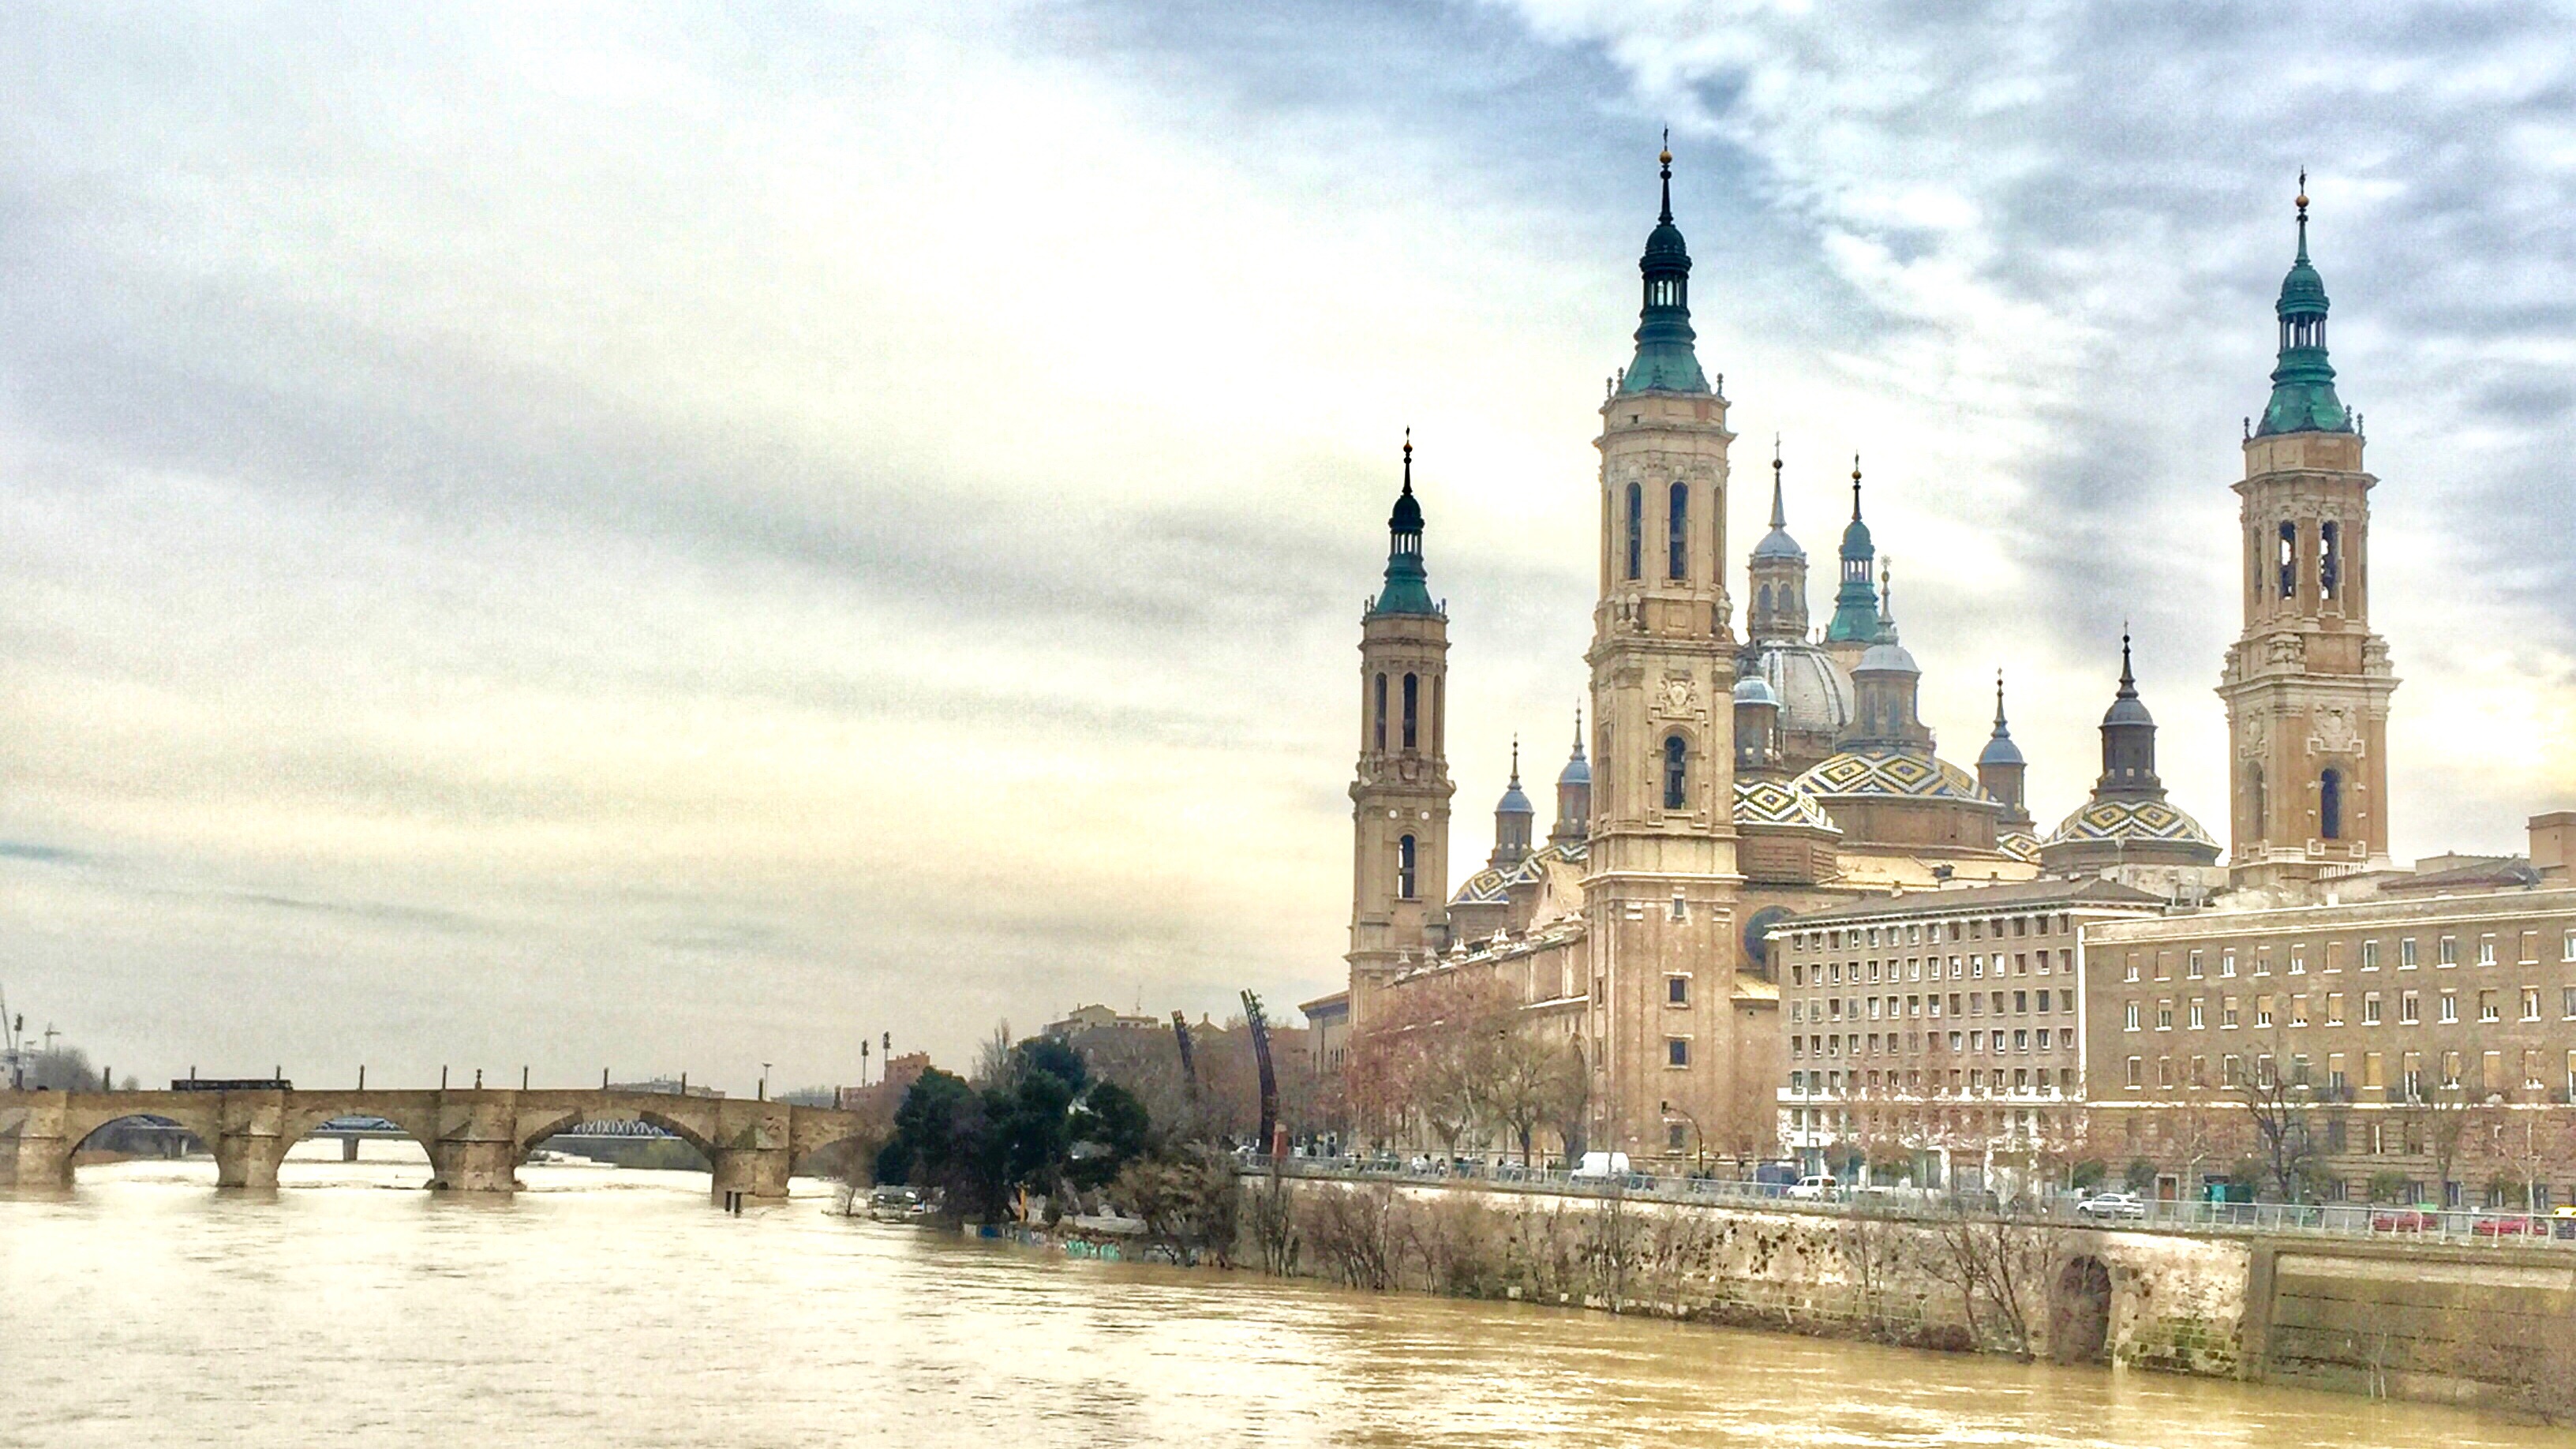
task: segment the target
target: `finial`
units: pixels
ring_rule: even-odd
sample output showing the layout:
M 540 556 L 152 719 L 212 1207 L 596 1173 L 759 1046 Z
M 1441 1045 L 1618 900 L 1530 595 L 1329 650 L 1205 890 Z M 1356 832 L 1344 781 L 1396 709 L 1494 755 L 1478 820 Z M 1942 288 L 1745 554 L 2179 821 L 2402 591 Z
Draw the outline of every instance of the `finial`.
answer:
M 2243 434 L 2244 440 L 2250 442 L 2251 434 L 2250 415 L 2245 415 L 2242 420 Z
M 1782 464 L 1779 435 L 1775 432 L 1775 445 L 1772 465 L 1774 472 L 1774 496 L 1770 524 L 1771 528 L 1776 531 L 1785 529 L 1785 517 L 1782 480 Z
M 2131 695 L 2135 693 L 2131 653 L 2131 638 L 2128 621 L 2123 620 L 2122 649 L 2123 661 L 2120 682 L 2122 695 Z
M 1411 494 L 1411 481 L 1410 477 L 1413 452 L 1413 446 L 1410 440 L 1410 426 L 1404 429 L 1403 458 L 1403 493 Z
M 1853 520 L 1857 522 L 1861 519 L 1861 487 L 1862 475 L 1859 456 L 1856 452 L 1854 459 L 1854 467 L 1851 475 L 1853 494 Z
M 2006 732 L 2004 674 L 2003 670 L 1999 668 L 1996 675 L 1996 698 L 1995 735 L 2001 738 Z
M 2299 192 L 2296 198 L 2298 237 L 2297 262 L 2304 263 L 2308 262 L 2307 243 L 2307 231 L 2309 199 L 2306 190 L 2307 174 L 2303 166 L 2300 172 Z
M 1662 184 L 1662 203 L 1658 224 L 1668 225 L 1673 222 L 1670 194 L 1670 188 L 1672 153 L 1669 148 L 1669 127 L 1663 132 L 1663 146 L 1659 156 Z
M 1573 759 L 1583 759 L 1582 716 L 1582 706 L 1579 700 L 1574 710 Z
M 1512 738 L 1510 784 L 1512 788 L 1518 788 L 1520 784 L 1517 733 Z

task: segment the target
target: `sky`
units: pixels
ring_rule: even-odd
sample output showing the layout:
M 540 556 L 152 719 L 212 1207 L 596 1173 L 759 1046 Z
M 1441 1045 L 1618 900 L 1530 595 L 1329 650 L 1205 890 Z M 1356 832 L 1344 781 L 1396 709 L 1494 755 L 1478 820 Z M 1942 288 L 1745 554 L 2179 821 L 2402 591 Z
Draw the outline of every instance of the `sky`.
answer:
M 1451 611 L 1452 881 L 1481 864 L 1515 734 L 1534 785 L 1554 778 L 1586 675 L 1599 389 L 1628 356 L 1660 134 L 1669 126 L 1703 367 L 1724 377 L 1738 439 L 1727 548 L 1738 564 L 1763 529 L 1770 438 L 1781 437 L 1791 532 L 1828 560 L 1854 454 L 1944 755 L 1973 760 L 2002 668 L 2043 825 L 2082 802 L 2127 620 L 2175 801 L 2225 833 L 2221 651 L 2235 633 L 2240 419 L 2261 411 L 2302 166 L 2344 400 L 2367 420 L 2378 627 L 2392 645 L 2395 853 L 2519 849 L 2526 815 L 2576 804 L 2576 506 L 2576 18 L 2565 5 L 1029 4 L 950 0 L 932 6 L 0 6 L 0 561 L 0 992 L 117 1070 L 426 1083 L 442 1068 L 567 1082 L 679 1072 L 731 1089 L 857 1081 L 862 1039 L 961 1063 L 998 1020 L 1024 1031 L 1081 1002 L 1224 1016 L 1250 987 L 1281 1017 L 1343 976 L 1359 610 L 1378 582 L 1403 430 L 1412 428 L 1432 585 Z

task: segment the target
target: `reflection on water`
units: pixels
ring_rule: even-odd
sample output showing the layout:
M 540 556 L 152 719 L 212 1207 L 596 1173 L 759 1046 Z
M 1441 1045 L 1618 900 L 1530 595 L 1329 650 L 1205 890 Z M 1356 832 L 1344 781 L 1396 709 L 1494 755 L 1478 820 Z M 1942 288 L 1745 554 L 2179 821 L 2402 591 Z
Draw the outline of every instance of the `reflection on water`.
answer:
M 205 1163 L 150 1163 L 86 1169 L 72 1196 L 0 1198 L 0 1445 L 409 1444 L 763 1446 L 875 1443 L 1013 1449 L 1061 1445 L 1760 1445 L 2299 1446 L 2568 1444 L 2568 1436 L 2448 1411 L 2151 1375 L 2046 1368 L 1535 1308 L 1361 1295 L 1255 1277 L 1081 1261 L 826 1216 L 821 1184 L 786 1205 L 729 1218 L 708 1206 L 704 1175 L 529 1167 L 526 1194 L 501 1202 L 382 1190 L 425 1178 L 425 1162 L 339 1162 L 337 1144 L 306 1144 L 273 1197 L 215 1193 Z

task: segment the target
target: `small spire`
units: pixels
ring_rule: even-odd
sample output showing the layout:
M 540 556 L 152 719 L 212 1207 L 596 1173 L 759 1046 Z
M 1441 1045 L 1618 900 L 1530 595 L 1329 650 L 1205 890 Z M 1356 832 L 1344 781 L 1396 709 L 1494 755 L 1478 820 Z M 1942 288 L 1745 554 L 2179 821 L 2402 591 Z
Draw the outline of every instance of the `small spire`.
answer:
M 1669 128 L 1665 128 L 1663 135 L 1663 145 L 1659 157 L 1662 182 L 1662 203 L 1658 223 L 1668 225 L 1674 221 L 1671 204 L 1670 189 L 1672 154 L 1669 148 Z
M 1410 440 L 1410 426 L 1404 429 L 1404 439 L 1402 451 L 1403 461 L 1403 494 L 1411 495 L 1411 467 L 1413 452 L 1413 446 Z
M 1512 789 L 1520 788 L 1518 739 L 1516 734 L 1512 737 L 1511 758 L 1511 767 L 1509 784 Z
M 1996 709 L 1993 732 L 1995 737 L 2000 738 L 2007 735 L 2005 707 L 2004 673 L 1999 667 L 1996 678 Z
M 1881 566 L 1879 616 L 1882 624 L 1892 623 L 1892 557 L 1882 555 Z
M 2131 639 L 2128 623 L 2124 619 L 2122 641 L 2123 666 L 2120 681 L 2119 697 L 2128 698 L 2137 697 L 2132 668 Z
M 2297 262 L 2308 263 L 2307 242 L 2307 230 L 2309 198 L 2306 191 L 2307 174 L 2303 166 L 2299 174 L 2299 189 L 2296 199 L 2298 235 Z
M 1853 496 L 1853 520 L 1857 522 L 1861 519 L 1861 489 L 1862 475 L 1859 456 L 1856 452 L 1854 459 L 1854 467 L 1851 475 Z
M 1584 747 L 1582 731 L 1582 707 L 1579 700 L 1574 711 L 1574 721 L 1572 759 L 1579 760 L 1584 759 Z
M 1775 433 L 1775 447 L 1772 465 L 1774 472 L 1774 496 L 1770 522 L 1771 529 L 1782 530 L 1786 527 L 1782 484 L 1782 463 L 1779 434 Z

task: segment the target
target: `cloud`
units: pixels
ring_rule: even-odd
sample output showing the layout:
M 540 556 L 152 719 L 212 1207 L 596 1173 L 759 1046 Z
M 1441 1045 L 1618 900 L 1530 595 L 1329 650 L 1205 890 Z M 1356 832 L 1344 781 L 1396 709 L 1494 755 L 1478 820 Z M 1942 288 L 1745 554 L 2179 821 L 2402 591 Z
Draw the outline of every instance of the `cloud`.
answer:
M 2346 395 L 2371 418 L 2382 628 L 2396 653 L 2400 852 L 2512 842 L 2522 814 L 2569 792 L 2571 649 L 2567 503 L 2570 109 L 2563 13 L 2047 7 L 2035 12 L 1519 5 L 1098 5 L 725 12 L 479 9 L 358 17 L 20 7 L 1 15 L 0 192 L 0 854 L 8 985 L 119 1063 L 367 1059 L 383 1072 L 690 1068 L 698 1080 L 848 1077 L 853 1039 L 886 1030 L 959 1059 L 986 1027 L 1105 997 L 1220 1012 L 1243 985 L 1286 1000 L 1332 985 L 1343 941 L 1355 619 L 1377 582 L 1399 430 L 1415 428 L 1434 589 L 1450 601 L 1457 875 L 1476 862 L 1514 732 L 1544 761 L 1581 686 L 1591 600 L 1595 389 L 1626 357 L 1656 131 L 1674 126 L 1704 360 L 1725 375 L 1739 433 L 1785 435 L 1792 528 L 1823 558 L 1855 451 L 1950 754 L 1983 735 L 1989 670 L 2006 665 L 2040 814 L 2081 798 L 2120 620 L 2136 620 L 2169 782 L 2205 820 L 2221 814 L 2215 667 L 2232 622 L 2234 429 L 2262 401 L 2291 174 L 2309 164 Z M 1740 556 L 1768 499 L 1745 495 L 1730 532 Z

